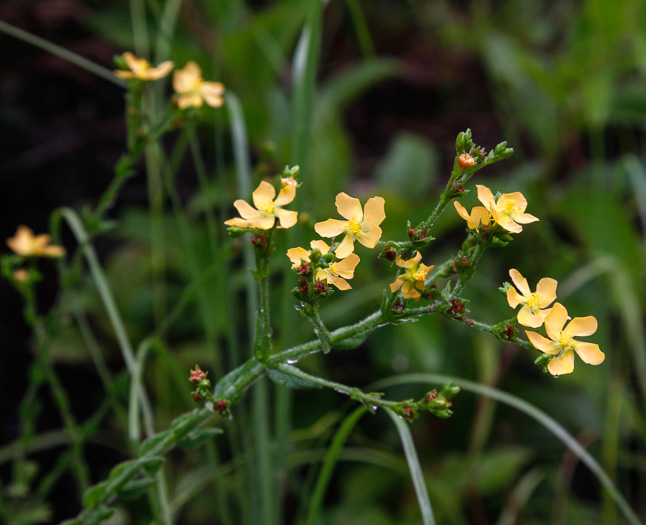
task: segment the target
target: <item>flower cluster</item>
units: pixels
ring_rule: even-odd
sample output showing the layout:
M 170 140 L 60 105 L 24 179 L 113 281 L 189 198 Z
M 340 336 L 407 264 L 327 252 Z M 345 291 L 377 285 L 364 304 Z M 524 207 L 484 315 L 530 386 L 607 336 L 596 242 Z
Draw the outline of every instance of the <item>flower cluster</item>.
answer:
M 518 192 L 501 195 L 496 199 L 489 188 L 483 185 L 476 185 L 479 199 L 483 206 L 474 207 L 470 213 L 458 202 L 454 200 L 454 205 L 459 215 L 466 221 L 469 228 L 476 230 L 481 224 L 485 230 L 492 223 L 497 224 L 510 233 L 519 233 L 523 230 L 521 225 L 537 221 L 538 218 L 525 212 L 528 203 L 522 193 Z
M 47 234 L 34 235 L 34 232 L 27 226 L 21 225 L 18 228 L 14 237 L 7 239 L 7 244 L 9 248 L 17 254 L 26 257 L 61 257 L 66 253 L 63 247 L 50 244 L 51 236 Z
M 302 299 L 309 295 L 311 289 L 310 284 L 319 292 L 327 291 L 321 287 L 317 287 L 317 283 L 330 283 L 340 290 L 347 290 L 352 288 L 346 280 L 354 277 L 354 271 L 361 258 L 354 253 L 354 240 L 369 248 L 375 248 L 383 232 L 379 226 L 385 218 L 384 199 L 377 196 L 370 198 L 362 209 L 361 201 L 342 192 L 337 195 L 335 201 L 337 210 L 346 220 L 330 219 L 315 224 L 314 230 L 323 237 L 332 238 L 344 234 L 341 241 L 330 246 L 322 240 L 315 240 L 310 243 L 312 250 L 308 251 L 301 247 L 293 248 L 287 251 L 287 255 L 294 269 L 305 278 L 298 292 Z M 312 283 L 307 281 L 311 271 Z M 292 184 L 288 181 L 286 187 Z
M 604 361 L 605 355 L 596 344 L 574 340 L 574 337 L 582 337 L 594 334 L 597 329 L 597 319 L 592 316 L 574 318 L 566 325 L 569 318 L 566 308 L 561 303 L 555 303 L 552 307 L 548 308 L 556 299 L 557 280 L 545 277 L 539 281 L 535 292 L 531 292 L 527 280 L 515 269 L 510 269 L 509 274 L 518 291 L 510 286 L 507 290 L 507 302 L 513 308 L 522 305 L 517 317 L 519 324 L 533 328 L 539 328 L 544 325 L 547 337 L 533 331 L 526 331 L 526 335 L 534 347 L 552 357 L 547 365 L 548 371 L 555 376 L 571 373 L 574 368 L 574 352 L 587 364 L 598 365 Z
M 173 78 L 173 86 L 175 93 L 173 100 L 179 109 L 183 110 L 192 107 L 199 108 L 205 103 L 212 107 L 219 107 L 223 105 L 224 85 L 218 82 L 203 81 L 200 67 L 194 61 L 189 61 L 184 68 L 175 71 Z M 135 57 L 131 52 L 124 52 L 121 56 L 123 61 L 124 69 L 114 70 L 115 75 L 123 79 L 144 81 L 152 81 L 164 78 L 172 71 L 175 64 L 171 61 L 166 61 L 154 67 L 145 59 Z

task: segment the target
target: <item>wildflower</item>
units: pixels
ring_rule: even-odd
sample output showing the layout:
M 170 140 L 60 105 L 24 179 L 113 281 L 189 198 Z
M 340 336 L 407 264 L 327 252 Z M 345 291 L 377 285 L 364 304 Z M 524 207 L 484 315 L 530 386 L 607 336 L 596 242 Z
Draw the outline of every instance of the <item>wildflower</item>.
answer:
M 176 93 L 175 100 L 180 109 L 185 109 L 192 106 L 199 108 L 205 102 L 212 107 L 219 107 L 223 105 L 223 101 L 222 96 L 225 89 L 222 83 L 216 82 L 207 82 L 202 79 L 200 67 L 194 62 L 189 61 L 184 68 L 175 72 L 173 80 L 173 87 Z
M 527 336 L 534 347 L 543 352 L 555 356 L 548 364 L 548 371 L 555 376 L 571 373 L 574 367 L 574 351 L 586 364 L 597 365 L 604 361 L 605 355 L 596 344 L 573 340 L 574 336 L 588 336 L 595 333 L 598 325 L 595 317 L 591 316 L 574 318 L 565 326 L 568 316 L 567 310 L 559 303 L 555 303 L 550 312 L 545 318 L 545 328 L 549 339 L 537 333 L 530 331 L 526 331 Z
M 345 221 L 334 219 L 330 219 L 315 224 L 315 232 L 324 237 L 334 237 L 345 232 L 345 236 L 335 251 L 338 258 L 344 259 L 354 251 L 354 240 L 369 248 L 374 248 L 381 236 L 382 231 L 379 225 L 385 218 L 384 206 L 385 202 L 383 198 L 376 196 L 367 200 L 365 207 L 365 214 L 362 209 L 360 201 L 342 192 L 337 195 L 335 203 L 340 215 L 349 220 Z
M 345 258 L 336 262 L 329 264 L 327 268 L 316 268 L 315 280 L 320 281 L 326 281 L 335 286 L 340 290 L 347 290 L 352 288 L 345 279 L 349 279 L 353 278 L 355 269 L 360 260 L 356 254 L 352 253 Z M 292 263 L 292 268 L 297 268 L 301 266 L 303 261 L 309 264 L 311 251 L 308 251 L 301 247 L 288 249 L 287 254 Z M 322 240 L 315 240 L 310 243 L 311 249 L 318 249 L 324 255 L 329 252 L 330 246 Z M 338 253 L 334 254 L 338 257 Z
M 290 203 L 294 200 L 296 191 L 294 186 L 290 185 L 283 187 L 276 198 L 276 191 L 272 185 L 267 182 L 262 181 L 255 191 L 251 194 L 255 208 L 245 201 L 241 199 L 235 201 L 234 205 L 242 217 L 230 219 L 224 222 L 227 226 L 248 227 L 253 227 L 265 230 L 271 229 L 274 225 L 277 217 L 282 228 L 290 228 L 297 222 L 297 212 L 283 209 L 282 206 Z
M 542 278 L 537 285 L 536 292 L 531 293 L 527 280 L 515 269 L 510 269 L 509 274 L 513 282 L 520 292 L 520 295 L 515 287 L 510 287 L 507 291 L 507 299 L 510 307 L 515 308 L 520 304 L 523 305 L 517 315 L 518 321 L 521 325 L 536 328 L 540 327 L 551 310 L 547 308 L 556 298 L 557 281 L 551 278 Z
M 524 196 L 519 192 L 504 194 L 496 201 L 490 189 L 482 185 L 476 185 L 478 193 L 478 198 L 489 212 L 495 222 L 508 231 L 514 233 L 518 233 L 523 230 L 521 224 L 525 224 L 538 221 L 538 218 L 530 214 L 525 213 L 527 202 Z
M 53 257 L 61 257 L 66 253 L 63 247 L 49 244 L 51 237 L 49 234 L 44 234 L 34 235 L 33 231 L 25 225 L 20 225 L 14 237 L 7 239 L 7 244 L 11 250 L 20 255 L 28 257 L 34 256 Z
M 121 55 L 131 71 L 117 70 L 113 72 L 119 77 L 125 79 L 130 79 L 134 78 L 145 81 L 158 80 L 168 75 L 172 69 L 174 65 L 172 61 L 165 61 L 155 67 L 151 67 L 150 63 L 145 59 L 135 57 L 131 52 L 125 52 Z
M 403 260 L 400 255 L 396 261 L 396 265 L 406 269 L 404 273 L 398 276 L 394 282 L 389 285 L 393 294 L 401 288 L 405 298 L 418 300 L 421 296 L 418 290 L 423 291 L 425 288 L 425 280 L 428 273 L 435 266 L 427 266 L 421 262 L 422 254 L 418 251 L 415 257 L 408 260 Z
M 466 210 L 458 201 L 454 201 L 455 209 L 462 218 L 467 221 L 468 228 L 472 229 L 476 229 L 480 224 L 484 225 L 488 225 L 491 220 L 491 216 L 489 212 L 486 208 L 479 206 L 472 208 L 470 215 Z

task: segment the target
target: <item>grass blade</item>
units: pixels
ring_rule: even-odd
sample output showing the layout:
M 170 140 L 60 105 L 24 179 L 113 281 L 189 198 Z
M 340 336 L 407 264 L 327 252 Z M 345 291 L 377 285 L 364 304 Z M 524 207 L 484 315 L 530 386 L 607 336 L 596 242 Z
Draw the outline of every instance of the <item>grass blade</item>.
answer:
M 420 510 L 422 515 L 422 523 L 425 525 L 434 525 L 435 522 L 428 493 L 419 461 L 408 423 L 406 422 L 392 410 L 386 409 L 387 414 L 391 417 L 396 427 L 400 437 L 409 468 L 411 476 L 416 493 Z
M 379 381 L 367 388 L 371 391 L 402 384 L 419 383 L 447 383 L 452 381 L 461 389 L 489 397 L 509 406 L 513 407 L 531 417 L 542 425 L 569 448 L 591 471 L 608 492 L 628 522 L 632 525 L 643 525 L 630 506 L 596 460 L 587 452 L 565 428 L 550 416 L 525 400 L 495 388 L 457 377 L 435 374 L 407 374 Z
M 366 408 L 362 406 L 353 411 L 345 420 L 335 435 L 325 457 L 317 482 L 312 495 L 308 503 L 309 508 L 305 525 L 314 525 L 320 511 L 332 474 L 341 454 L 344 444 L 358 421 L 366 412 Z

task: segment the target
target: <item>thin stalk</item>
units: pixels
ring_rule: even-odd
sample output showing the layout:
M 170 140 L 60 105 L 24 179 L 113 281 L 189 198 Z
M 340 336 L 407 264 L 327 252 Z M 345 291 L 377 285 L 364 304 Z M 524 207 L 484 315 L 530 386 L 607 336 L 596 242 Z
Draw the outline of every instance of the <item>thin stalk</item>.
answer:
M 360 5 L 359 0 L 346 0 L 347 5 L 353 22 L 361 50 L 365 59 L 374 59 L 377 55 L 374 46 L 366 21 L 364 13 Z
M 422 518 L 423 525 L 434 525 L 435 521 L 428 493 L 419 461 L 415 445 L 413 441 L 409 425 L 401 417 L 391 410 L 386 411 L 390 417 L 397 429 L 408 464 Z
M 76 212 L 68 208 L 62 208 L 59 213 L 66 220 L 85 256 L 91 273 L 107 314 L 117 338 L 124 361 L 131 377 L 137 373 L 137 365 L 133 350 L 118 309 L 115 302 L 110 288 L 95 251 L 89 241 L 89 236 Z M 152 410 L 144 387 L 141 385 L 138 395 L 146 428 L 149 435 L 154 434 L 154 428 Z
M 362 406 L 357 408 L 349 415 L 345 419 L 335 435 L 328 449 L 318 478 L 313 492 L 308 501 L 308 511 L 305 525 L 315 525 L 333 472 L 336 465 L 339 460 L 344 445 L 356 424 L 368 410 Z
M 81 56 L 51 42 L 34 35 L 28 32 L 1 21 L 0 22 L 0 31 L 41 49 L 73 64 L 91 73 L 124 88 L 126 82 L 115 75 L 112 70 L 103 67 Z
M 644 525 L 634 512 L 611 480 L 599 464 L 583 446 L 559 423 L 550 416 L 535 406 L 520 398 L 492 387 L 456 377 L 437 374 L 408 374 L 376 382 L 371 387 L 377 389 L 386 388 L 402 384 L 419 383 L 441 383 L 453 382 L 462 389 L 486 396 L 513 407 L 529 416 L 538 422 L 568 447 L 591 471 L 607 491 L 628 522 L 634 525 Z

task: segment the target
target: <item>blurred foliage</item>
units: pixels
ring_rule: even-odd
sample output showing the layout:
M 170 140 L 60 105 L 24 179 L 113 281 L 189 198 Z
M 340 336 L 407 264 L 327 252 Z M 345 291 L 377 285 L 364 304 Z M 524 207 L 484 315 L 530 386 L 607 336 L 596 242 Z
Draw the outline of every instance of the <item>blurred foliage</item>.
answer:
M 549 413 L 587 446 L 644 520 L 646 516 L 646 322 L 646 150 L 646 3 L 639 0 L 556 0 L 549 2 L 354 1 L 328 3 L 325 14 L 322 51 L 299 207 L 311 217 L 289 239 L 290 247 L 309 243 L 312 223 L 332 215 L 334 196 L 342 190 L 362 198 L 377 194 L 386 197 L 385 237 L 401 238 L 408 220 L 415 224 L 428 215 L 450 171 L 451 136 L 468 126 L 486 148 L 506 139 L 517 153 L 501 167 L 482 172 L 482 180 L 497 191 L 522 191 L 541 222 L 517 236 L 507 249 L 488 252 L 466 294 L 473 317 L 493 323 L 512 315 L 499 287 L 515 267 L 533 283 L 546 276 L 555 278 L 572 316 L 595 315 L 600 323 L 595 339 L 607 356 L 599 368 L 578 363 L 574 374 L 553 379 L 531 364 L 536 356 L 498 343 L 462 325 L 434 318 L 386 328 L 359 348 L 301 362 L 304 369 L 362 387 L 381 377 L 407 372 L 436 372 L 471 379 L 511 392 Z M 182 299 L 186 286 L 197 282 L 207 301 L 207 322 L 194 293 L 166 336 L 166 346 L 152 355 L 146 372 L 161 427 L 192 405 L 184 375 L 197 361 L 214 378 L 232 365 L 224 356 L 230 330 L 245 335 L 245 313 L 239 298 L 225 304 L 223 290 L 244 291 L 246 270 L 240 254 L 242 240 L 234 239 L 213 260 L 203 214 L 208 209 L 227 219 L 237 192 L 232 181 L 223 200 L 215 183 L 208 198 L 198 191 L 187 159 L 176 176 L 197 261 L 188 261 L 176 210 L 165 201 L 157 218 L 143 208 L 119 209 L 119 229 L 109 236 L 116 242 L 105 261 L 107 277 L 132 339 L 139 342 L 156 327 L 155 303 L 165 315 Z M 588 471 L 544 428 L 507 407 L 464 392 L 454 400 L 455 415 L 449 420 L 417 419 L 412 429 L 438 524 L 622 523 L 616 508 Z M 169 56 L 180 65 L 190 59 L 202 64 L 205 78 L 222 80 L 241 101 L 257 180 L 278 173 L 291 160 L 293 59 L 309 4 L 298 0 L 251 2 L 182 2 Z M 342 455 L 318 524 L 419 524 L 419 511 L 405 466 L 400 463 L 397 433 L 383 413 L 361 419 Z M 322 456 L 334 429 L 354 405 L 326 390 L 297 390 L 292 401 L 288 454 L 297 466 L 288 469 L 275 496 L 288 520 L 302 514 Z M 178 523 L 215 523 L 213 492 L 218 483 L 229 498 L 240 494 L 240 473 L 254 457 L 235 458 L 236 435 L 230 442 L 220 438 L 223 477 L 215 478 L 193 452 L 167 466 L 173 503 L 183 504 Z M 335 294 L 321 311 L 331 329 L 360 319 L 374 310 L 388 281 L 383 262 L 365 259 L 352 284 L 360 293 Z M 298 343 L 312 339 L 311 330 L 280 291 L 292 288 L 281 244 L 273 260 L 278 275 L 272 297 L 277 340 Z M 120 49 L 136 49 L 128 2 L 93 3 L 83 23 Z M 209 175 L 218 170 L 234 181 L 226 114 L 203 111 L 199 134 Z M 118 361 L 115 339 L 91 282 L 83 282 L 80 302 L 110 362 Z M 464 222 L 450 209 L 435 228 L 430 262 L 458 253 Z M 52 345 L 52 357 L 69 366 L 89 365 L 89 355 L 77 332 L 64 328 Z M 149 2 L 146 23 L 152 35 L 163 15 L 164 2 Z M 23 523 L 44 522 L 48 510 L 38 505 L 19 513 Z M 423 389 L 398 387 L 387 392 L 391 398 L 419 397 Z M 163 236 L 162 250 L 152 255 L 151 230 Z M 214 145 L 213 130 L 224 136 L 225 147 Z M 233 416 L 248 422 L 249 405 Z M 222 282 L 226 266 L 236 269 L 227 283 Z M 463 204 L 476 205 L 475 189 Z M 229 326 L 226 309 L 240 322 Z

